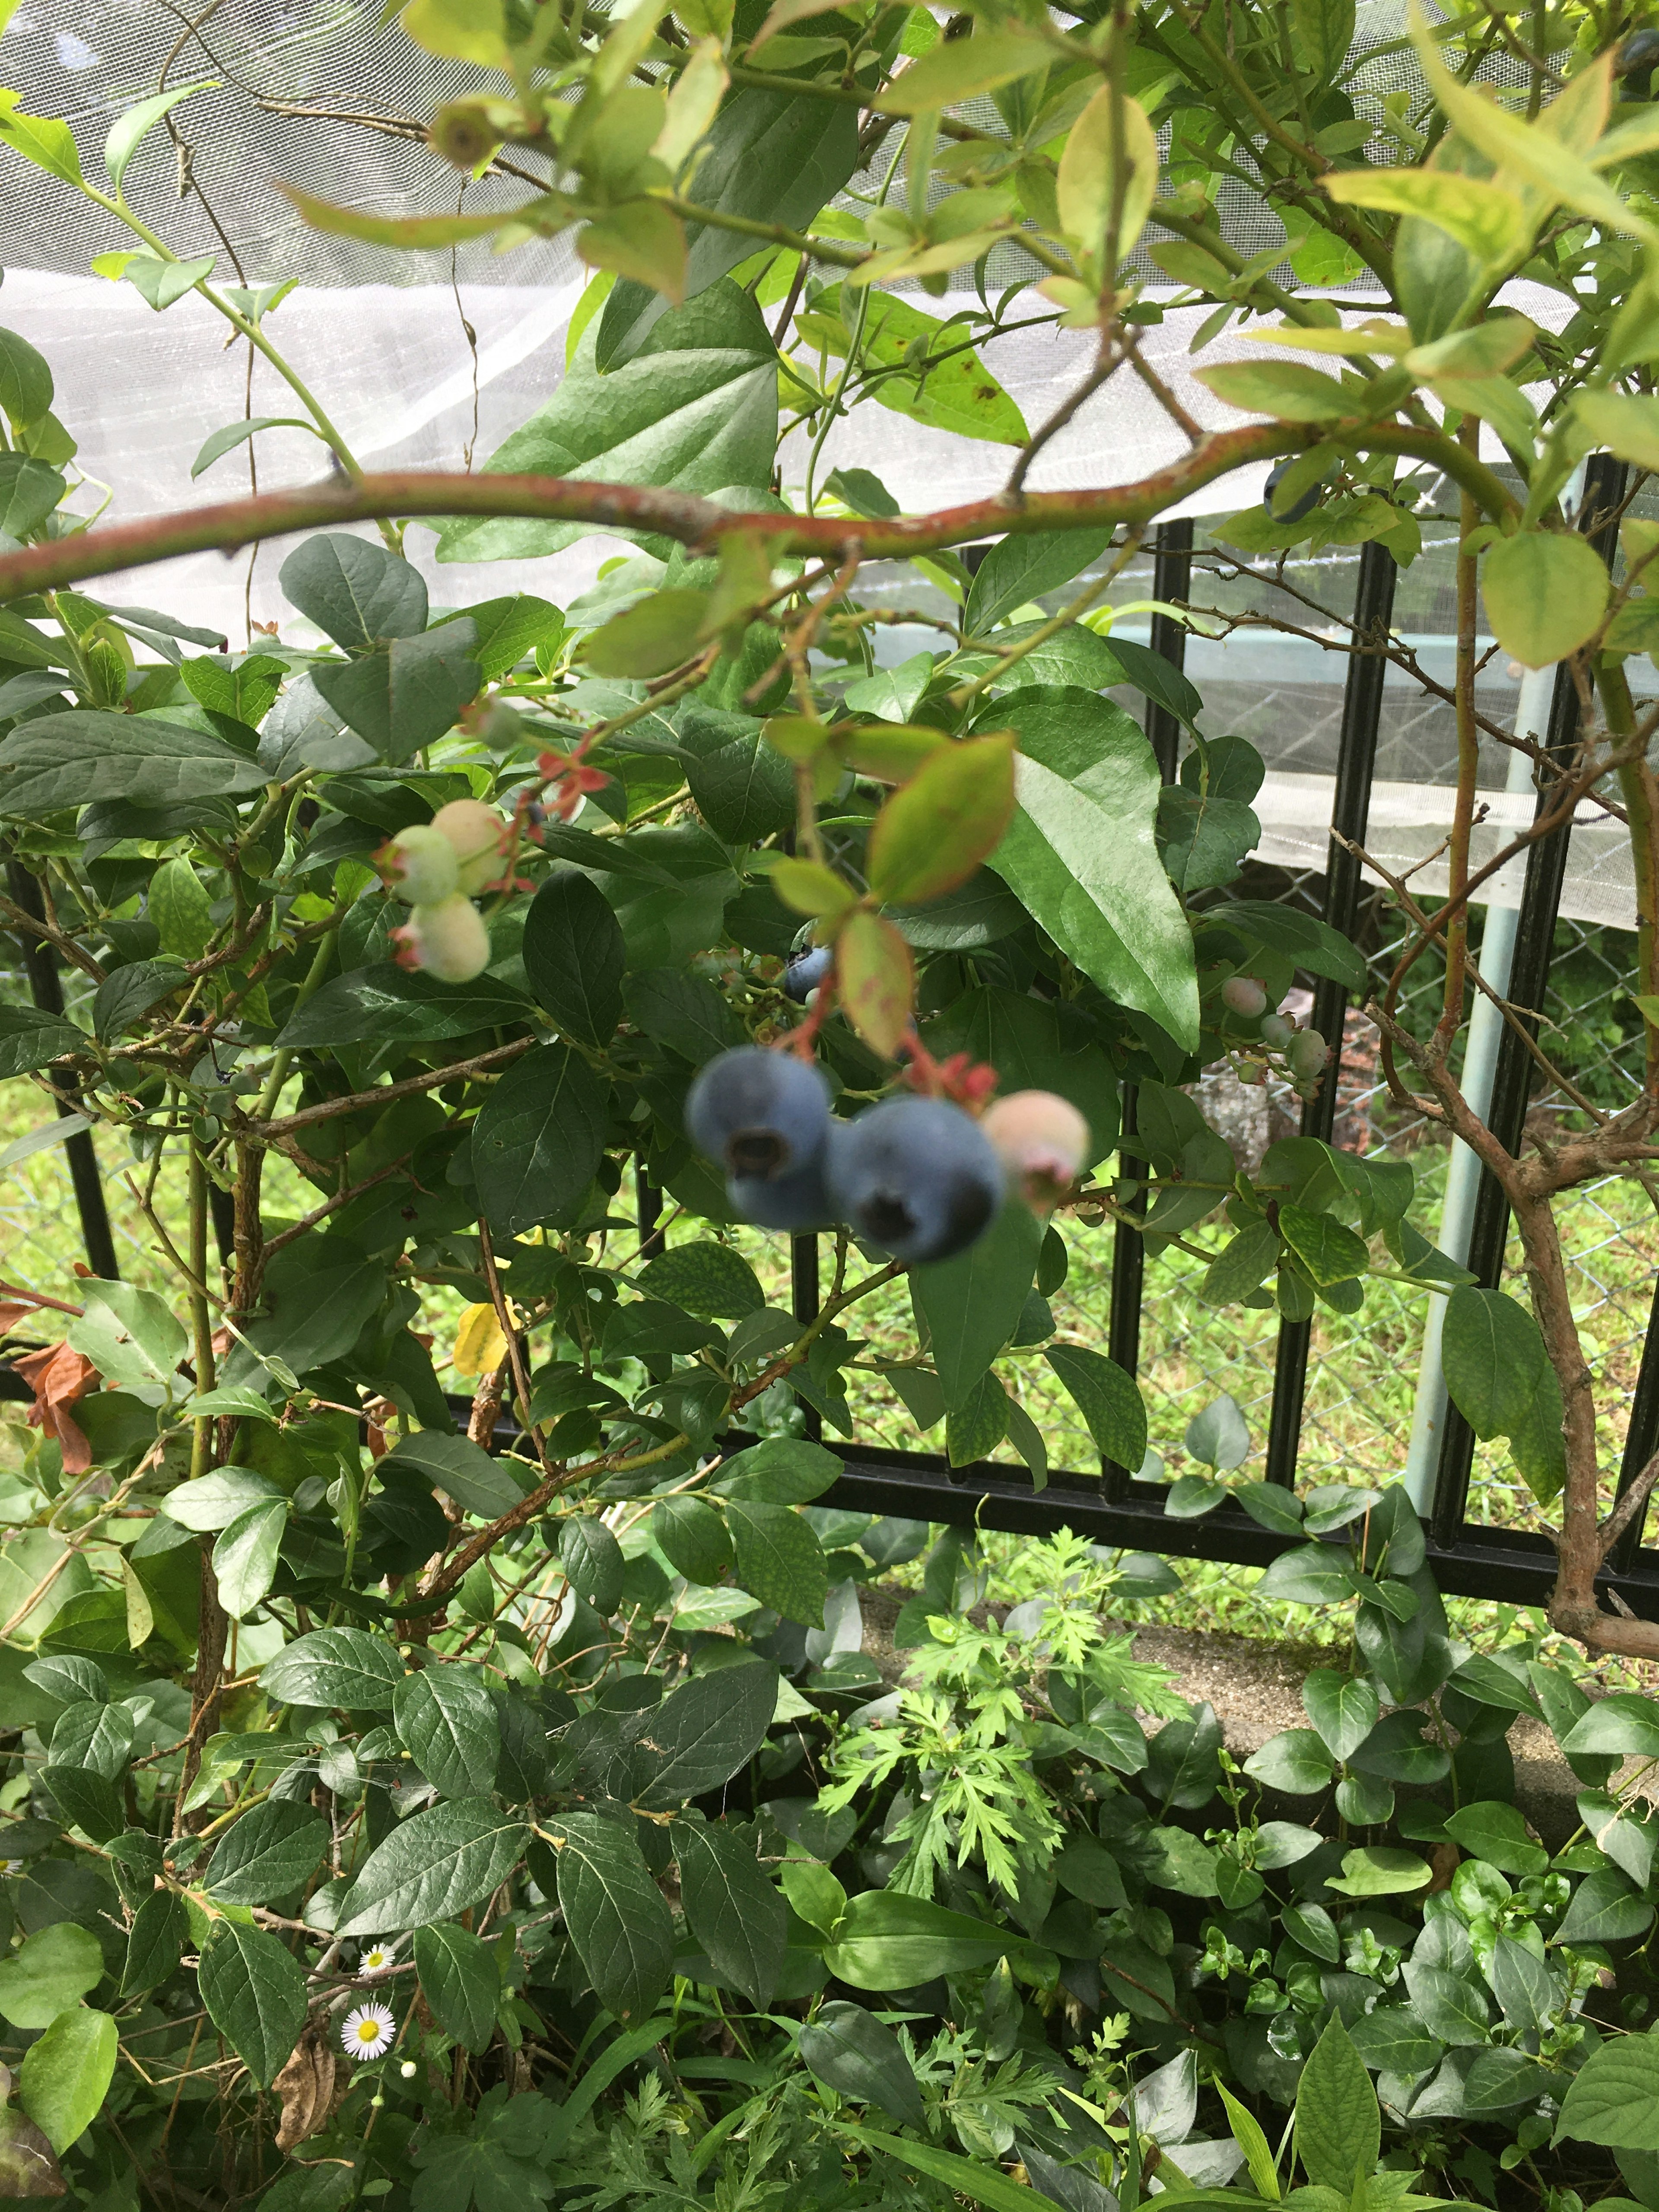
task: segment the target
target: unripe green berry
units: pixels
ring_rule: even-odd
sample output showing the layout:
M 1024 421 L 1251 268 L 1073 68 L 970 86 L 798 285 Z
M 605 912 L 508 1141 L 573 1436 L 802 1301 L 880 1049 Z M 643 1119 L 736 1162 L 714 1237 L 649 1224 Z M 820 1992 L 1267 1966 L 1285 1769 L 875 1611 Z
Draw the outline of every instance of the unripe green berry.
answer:
M 1289 1044 L 1296 1033 L 1293 1024 L 1276 1013 L 1267 1016 L 1262 1022 L 1260 1034 L 1262 1043 L 1270 1049 L 1281 1050 Z
M 413 905 L 430 905 L 452 898 L 459 888 L 459 872 L 454 846 L 434 825 L 415 825 L 401 830 L 375 856 L 375 865 L 393 895 Z
M 1324 1069 L 1329 1049 L 1325 1039 L 1317 1030 L 1309 1030 L 1298 1033 L 1291 1041 L 1286 1051 L 1286 1063 L 1292 1075 L 1301 1084 L 1313 1084 Z
M 428 972 L 441 981 L 459 983 L 473 980 L 486 969 L 490 957 L 489 939 L 483 918 L 468 897 L 458 894 L 434 904 L 415 906 L 407 924 L 392 933 L 399 965 Z

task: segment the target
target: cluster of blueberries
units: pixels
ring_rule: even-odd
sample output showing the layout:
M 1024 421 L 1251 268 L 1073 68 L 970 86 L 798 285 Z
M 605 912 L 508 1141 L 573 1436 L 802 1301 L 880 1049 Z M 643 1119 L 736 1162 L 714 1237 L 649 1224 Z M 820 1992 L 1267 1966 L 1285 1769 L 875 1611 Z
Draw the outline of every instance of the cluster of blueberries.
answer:
M 908 1266 L 946 1259 L 971 1245 L 999 1212 L 1006 1190 L 1004 1163 L 980 1121 L 948 1100 L 916 1096 L 896 1097 L 868 1107 L 849 1121 L 831 1114 L 830 1086 L 816 1065 L 791 1053 L 747 1046 L 726 1052 L 702 1068 L 690 1089 L 685 1111 L 686 1132 L 702 1152 L 725 1170 L 730 1201 L 742 1218 L 758 1226 L 795 1232 L 845 1224 L 859 1237 Z

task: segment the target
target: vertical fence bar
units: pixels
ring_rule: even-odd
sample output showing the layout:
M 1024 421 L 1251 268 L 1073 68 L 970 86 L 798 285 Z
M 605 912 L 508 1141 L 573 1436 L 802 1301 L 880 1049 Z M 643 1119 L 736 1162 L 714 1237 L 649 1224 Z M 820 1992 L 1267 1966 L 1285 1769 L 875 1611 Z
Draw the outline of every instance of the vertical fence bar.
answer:
M 791 1288 L 793 1316 L 800 1324 L 811 1323 L 818 1315 L 821 1300 L 818 1237 L 814 1234 L 801 1234 L 791 1237 Z M 822 1436 L 822 1417 L 816 1408 L 797 1399 L 805 1419 L 805 1433 L 815 1442 Z
M 1554 928 L 1566 866 L 1571 823 L 1528 848 L 1507 1000 L 1523 1012 L 1524 1027 L 1534 1038 L 1549 978 Z M 1464 1521 L 1475 1438 L 1468 1423 L 1454 1407 L 1449 1408 L 1436 1477 L 1431 1526 L 1436 1540 L 1444 1545 L 1458 1541 Z M 1518 1154 L 1523 1138 L 1533 1063 L 1522 1037 L 1506 1022 L 1497 1059 L 1486 1124 L 1507 1152 Z M 1490 1170 L 1481 1175 L 1466 1265 L 1482 1287 L 1497 1288 L 1500 1283 L 1509 1224 L 1509 1205 Z M 1599 554 L 1610 567 L 1617 549 L 1616 511 L 1623 496 L 1627 471 L 1609 454 L 1597 454 L 1587 465 L 1579 520 Z M 1546 747 L 1561 771 L 1569 767 L 1577 736 L 1577 694 L 1565 668 L 1558 672 Z M 1551 803 L 1548 789 L 1540 792 L 1538 811 Z
M 111 1280 L 119 1274 L 106 1199 L 91 1132 L 85 1129 L 70 1137 L 64 1146 L 76 1203 L 87 1263 L 95 1275 Z M 24 929 L 17 933 L 34 1003 L 43 1012 L 63 1015 L 64 1000 L 56 954 L 47 944 Z M 18 861 L 8 862 L 8 884 L 13 902 L 36 921 L 45 921 L 45 911 L 34 876 Z M 67 1087 L 56 1092 L 67 1115 L 78 1109 L 79 1092 Z
M 1108 1355 L 1132 1376 L 1138 1367 L 1144 1282 L 1144 1241 L 1140 1231 L 1119 1224 L 1114 1237 L 1108 1334 Z M 1186 601 L 1190 592 L 1194 531 L 1190 519 L 1165 523 L 1157 533 L 1154 551 L 1153 597 L 1161 601 Z M 1174 782 L 1181 726 L 1167 709 L 1148 701 L 1144 726 L 1164 784 Z M 1153 613 L 1150 644 L 1178 671 L 1183 666 L 1187 632 L 1182 623 L 1163 613 Z M 1103 1485 L 1106 1497 L 1119 1497 L 1137 1471 L 1108 1461 L 1103 1464 Z M 1121 1131 L 1126 1139 L 1135 1133 L 1136 1086 L 1125 1083 L 1121 1091 Z M 1144 1165 L 1126 1152 L 1120 1154 L 1120 1173 L 1126 1177 L 1144 1174 Z M 1145 1195 L 1140 1194 L 1129 1202 L 1135 1212 L 1145 1211 Z
M 1383 653 L 1399 568 L 1391 553 L 1375 541 L 1362 547 L 1352 620 L 1354 646 L 1346 676 L 1336 769 L 1322 918 L 1346 939 L 1357 925 L 1362 886 L 1361 863 L 1340 840 L 1364 842 L 1387 664 Z M 1266 1480 L 1289 1488 L 1296 1480 L 1312 1322 L 1284 1321 L 1279 1331 L 1265 1470 Z M 1333 1044 L 1333 1057 L 1325 1079 L 1303 1114 L 1302 1133 L 1329 1142 L 1333 1132 L 1348 992 L 1339 980 L 1316 978 L 1311 1024 Z
M 1615 1496 L 1622 1499 L 1659 1447 L 1659 1290 L 1656 1290 L 1637 1384 L 1632 1398 L 1626 1443 Z M 1646 1506 L 1638 1510 L 1609 1553 L 1608 1565 L 1614 1572 L 1629 1572 L 1637 1559 L 1647 1511 Z
M 636 1156 L 635 1173 L 639 1260 L 644 1261 L 656 1257 L 665 1248 L 665 1237 L 659 1226 L 662 1208 L 662 1191 L 650 1179 Z

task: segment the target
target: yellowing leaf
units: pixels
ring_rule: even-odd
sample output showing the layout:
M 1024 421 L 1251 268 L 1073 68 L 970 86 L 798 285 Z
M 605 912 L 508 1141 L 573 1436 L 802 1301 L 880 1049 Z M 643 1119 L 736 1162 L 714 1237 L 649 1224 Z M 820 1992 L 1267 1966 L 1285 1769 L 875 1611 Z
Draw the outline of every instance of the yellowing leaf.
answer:
M 461 1316 L 452 1361 L 457 1373 L 469 1377 L 495 1370 L 507 1357 L 507 1346 L 493 1304 L 483 1304 L 467 1306 Z
M 436 56 L 472 62 L 487 68 L 507 70 L 511 65 L 507 43 L 505 12 L 501 0 L 411 0 L 402 14 L 402 27 L 410 39 Z
M 1242 410 L 1265 414 L 1293 422 L 1336 420 L 1361 411 L 1364 403 L 1360 394 L 1346 391 L 1334 378 L 1297 363 L 1243 362 L 1196 371 L 1199 380 L 1227 404 Z
M 389 247 L 417 250 L 448 246 L 485 236 L 522 217 L 528 219 L 554 206 L 552 199 L 528 202 L 525 207 L 488 214 L 394 217 L 380 216 L 340 206 L 278 180 L 277 186 L 310 227 L 328 234 L 345 236 Z
M 884 1057 L 894 1058 L 911 1024 L 914 993 L 914 964 L 908 943 L 892 925 L 866 909 L 851 914 L 836 939 L 836 979 L 841 1005 L 859 1035 Z
M 1012 30 L 978 33 L 968 38 L 944 40 L 904 72 L 871 104 L 878 112 L 908 116 L 943 108 L 1048 68 L 1057 57 L 1041 41 Z
M 575 236 L 577 254 L 590 266 L 605 269 L 647 285 L 678 307 L 684 299 L 687 249 L 684 229 L 678 217 L 658 200 L 642 197 L 608 210 L 603 221 L 585 226 Z
M 1013 733 L 1006 732 L 935 748 L 908 782 L 885 803 L 870 835 L 868 871 L 872 896 L 883 903 L 918 904 L 938 897 L 965 880 L 1001 842 L 1014 807 Z
M 1058 168 L 1058 208 L 1064 229 L 1088 256 L 1098 255 L 1103 249 L 1114 188 L 1115 144 L 1112 91 L 1106 86 L 1094 95 L 1073 128 Z M 1117 251 L 1119 259 L 1132 251 L 1146 223 L 1156 191 L 1159 164 L 1157 137 L 1144 110 L 1133 100 L 1121 100 L 1127 172 Z M 1102 280 L 1109 282 L 1113 271 L 1102 270 Z
M 1482 594 L 1492 629 L 1504 649 L 1527 667 L 1544 667 L 1572 653 L 1595 634 L 1605 615 L 1610 589 L 1607 572 L 1589 543 L 1577 534 L 1524 530 L 1500 541 L 1486 556 L 1481 580 Z
M 1659 469 L 1659 398 L 1603 392 L 1580 392 L 1571 403 L 1575 422 L 1596 446 L 1606 447 L 1618 456 L 1645 470 Z
M 1340 204 L 1421 218 L 1457 240 L 1485 268 L 1499 269 L 1523 253 L 1537 224 L 1519 196 L 1494 182 L 1432 168 L 1348 170 L 1322 179 L 1329 197 Z
M 702 139 L 713 122 L 730 78 L 718 40 L 706 39 L 698 41 L 667 99 L 665 122 L 652 149 L 653 155 L 676 175 Z
M 828 866 L 805 857 L 781 856 L 770 872 L 770 882 L 778 896 L 794 911 L 810 916 L 837 914 L 856 900 L 856 894 Z

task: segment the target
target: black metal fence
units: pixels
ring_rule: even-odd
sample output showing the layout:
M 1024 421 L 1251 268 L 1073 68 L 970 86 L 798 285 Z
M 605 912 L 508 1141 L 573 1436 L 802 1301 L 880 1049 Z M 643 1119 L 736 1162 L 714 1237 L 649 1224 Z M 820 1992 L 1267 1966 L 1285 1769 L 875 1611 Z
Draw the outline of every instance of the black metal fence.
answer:
M 953 1469 L 939 1454 L 872 1447 L 832 1443 L 845 1470 L 823 1503 L 932 1522 L 1039 1534 L 1066 1528 L 1103 1545 L 1263 1567 L 1292 1540 L 1268 1532 L 1231 1503 L 1198 1519 L 1166 1515 L 1164 1489 L 1108 1462 L 1095 1472 L 1055 1471 L 1042 1492 L 1015 1468 L 990 1462 Z M 1328 865 L 1322 880 L 1323 919 L 1351 937 L 1360 909 L 1363 874 L 1352 847 L 1365 841 L 1387 664 L 1377 647 L 1389 624 L 1398 572 L 1393 556 L 1375 543 L 1361 549 L 1340 724 Z M 1471 1521 L 1467 1510 L 1475 1438 L 1454 1409 L 1445 1427 L 1428 1522 L 1428 1562 L 1446 1592 L 1526 1605 L 1543 1603 L 1555 1578 L 1554 1553 L 1547 1535 Z M 1543 1006 L 1571 830 L 1563 827 L 1528 848 L 1509 999 L 1519 1009 Z M 1302 1438 L 1313 1324 L 1286 1321 L 1279 1327 L 1264 1473 L 1269 1482 L 1294 1486 Z M 1130 1373 L 1139 1367 L 1146 1294 L 1143 1238 L 1120 1225 L 1113 1246 L 1107 1350 Z M 90 1131 L 70 1138 L 67 1156 L 88 1266 L 105 1278 L 118 1273 L 114 1241 Z M 1618 1488 L 1621 1495 L 1659 1446 L 1659 1291 L 1656 1293 L 1632 1404 Z M 1523 1039 L 1510 1026 L 1502 1037 L 1488 1121 L 1507 1149 L 1519 1146 L 1528 1103 L 1533 1066 Z M 1642 1547 L 1639 1515 L 1615 1549 L 1601 1585 L 1640 1616 L 1659 1619 L 1659 1551 Z M 1483 1174 L 1467 1266 L 1482 1285 L 1498 1286 L 1509 1229 L 1507 1206 L 1494 1177 Z M 1603 455 L 1589 464 L 1582 511 L 1599 551 L 1612 562 L 1624 471 Z M 1156 542 L 1152 597 L 1164 603 L 1188 599 L 1194 547 L 1192 523 L 1164 525 Z M 792 1307 L 802 1322 L 815 1316 L 820 1297 L 817 1238 L 792 1239 Z M 1558 677 L 1546 743 L 1553 757 L 1567 760 L 1577 732 L 1577 695 L 1564 674 Z M 1328 1039 L 1342 1038 L 1348 997 L 1340 982 L 1315 980 L 1312 1024 Z M 41 1008 L 61 1012 L 61 984 L 52 954 L 29 946 L 24 953 L 30 988 Z M 1145 724 L 1165 781 L 1174 780 L 1180 726 L 1166 710 L 1149 704 Z M 1330 1140 L 1337 1107 L 1335 1073 L 1302 1112 L 1303 1133 Z M 1152 643 L 1179 669 L 1188 634 L 1177 621 L 1154 615 Z M 33 878 L 13 864 L 9 890 L 15 903 L 38 912 Z M 657 1195 L 643 1192 L 640 1228 L 648 1241 L 656 1236 Z M 0 1366 L 0 1395 L 29 1395 Z M 1123 1097 L 1123 1130 L 1133 1136 L 1133 1087 Z M 66 1115 L 77 1102 L 67 1092 L 59 1097 Z

